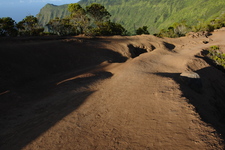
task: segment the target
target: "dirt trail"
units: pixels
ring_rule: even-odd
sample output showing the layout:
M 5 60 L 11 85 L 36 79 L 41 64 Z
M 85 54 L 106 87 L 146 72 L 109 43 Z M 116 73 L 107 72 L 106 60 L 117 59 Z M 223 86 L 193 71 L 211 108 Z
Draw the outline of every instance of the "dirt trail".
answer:
M 136 150 L 141 149 L 224 149 L 223 141 L 224 125 L 221 121 L 215 106 L 211 104 L 214 97 L 215 104 L 219 99 L 215 98 L 215 93 L 222 97 L 217 90 L 212 88 L 210 81 L 213 77 L 215 83 L 217 77 L 224 81 L 224 74 L 220 71 L 212 67 L 201 58 L 195 56 L 203 49 L 207 48 L 211 45 L 219 44 L 223 45 L 224 41 L 217 42 L 218 37 L 225 37 L 225 31 L 219 31 L 211 36 L 212 41 L 207 44 L 203 44 L 202 40 L 209 40 L 204 37 L 194 38 L 162 39 L 146 35 L 131 37 L 105 37 L 89 43 L 94 45 L 98 48 L 111 50 L 119 53 L 124 57 L 130 58 L 125 63 L 111 63 L 113 60 L 102 61 L 101 64 L 90 69 L 81 71 L 78 73 L 59 74 L 48 80 L 44 80 L 43 84 L 49 83 L 54 83 L 55 86 L 51 87 L 39 98 L 35 102 L 32 107 L 21 114 L 32 112 L 34 116 L 21 117 L 20 122 L 16 125 L 11 125 L 13 129 L 9 130 L 10 127 L 6 129 L 5 140 L 2 144 L 2 149 L 21 149 L 25 150 L 56 149 L 110 149 L 132 149 Z M 202 77 L 203 83 L 203 93 L 197 93 L 184 84 L 180 81 L 179 74 L 188 70 L 196 71 Z M 223 81 L 217 88 L 224 90 Z M 139 55 L 138 50 L 149 52 Z M 134 59 L 130 57 L 137 55 Z M 211 69 L 208 73 L 207 68 Z M 34 108 L 37 112 L 33 112 Z

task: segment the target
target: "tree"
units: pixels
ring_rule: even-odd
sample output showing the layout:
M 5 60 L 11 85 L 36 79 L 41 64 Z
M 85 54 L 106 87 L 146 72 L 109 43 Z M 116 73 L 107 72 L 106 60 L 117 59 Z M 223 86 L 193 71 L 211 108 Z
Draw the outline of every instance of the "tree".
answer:
M 94 21 L 97 25 L 107 21 L 109 21 L 109 19 L 111 16 L 110 14 L 105 7 L 100 4 L 94 3 L 89 6 L 86 6 L 86 10 L 88 15 L 90 15 L 90 17 L 94 19 Z
M 32 16 L 26 16 L 24 19 L 17 24 L 17 28 L 19 29 L 19 33 L 23 35 L 39 35 L 41 31 L 42 33 L 44 30 L 44 28 L 42 28 L 38 25 L 38 21 L 36 17 Z
M 86 11 L 77 3 L 73 3 L 68 5 L 68 9 L 71 13 L 71 21 L 73 25 L 77 30 L 79 32 L 76 34 L 82 34 L 84 33 L 84 29 L 85 31 L 89 25 L 89 23 L 90 19 L 86 16 Z
M 144 27 L 139 27 L 136 31 L 137 36 L 138 35 L 145 34 L 149 34 L 149 33 L 147 29 L 149 27 L 146 26 L 142 26 Z
M 68 5 L 68 8 L 69 12 L 73 13 L 71 14 L 76 13 L 84 14 L 85 12 L 85 10 L 79 5 L 81 4 L 76 3 L 72 3 Z
M 93 22 L 89 28 L 89 29 L 87 34 L 96 35 L 122 35 L 126 34 L 126 30 L 123 28 L 121 24 L 115 23 L 110 21 L 111 14 L 110 16 L 110 14 L 105 7 L 100 4 L 94 3 L 86 7 L 86 12 L 89 17 L 93 20 Z
M 124 27 L 121 26 L 123 25 L 109 21 L 102 23 L 101 26 L 98 27 L 94 29 L 94 33 L 91 34 L 98 35 L 108 35 L 106 36 L 111 35 L 125 35 L 126 33 L 126 31 Z
M 16 24 L 14 20 L 12 18 L 8 17 L 2 17 L 4 18 L 0 18 L 0 36 L 16 36 L 17 34 Z
M 69 19 L 71 24 L 77 32 L 76 33 L 78 34 L 93 35 L 93 36 L 98 35 L 122 35 L 126 34 L 126 30 L 121 25 L 110 21 L 110 14 L 106 9 L 105 7 L 100 4 L 98 4 L 94 3 L 88 6 L 87 5 L 85 10 L 77 3 L 73 3 L 68 5 L 68 9 L 71 14 Z M 55 20 L 57 22 L 51 22 L 49 23 L 49 27 L 53 27 L 53 23 L 54 23 L 56 27 L 61 28 L 56 30 L 61 30 L 62 27 L 60 22 Z
M 62 19 L 56 18 L 54 19 L 49 21 L 49 24 L 48 22 L 47 26 L 53 33 L 61 36 L 62 35 L 68 35 L 74 33 L 75 33 L 75 29 L 71 24 L 70 19 L 66 18 Z

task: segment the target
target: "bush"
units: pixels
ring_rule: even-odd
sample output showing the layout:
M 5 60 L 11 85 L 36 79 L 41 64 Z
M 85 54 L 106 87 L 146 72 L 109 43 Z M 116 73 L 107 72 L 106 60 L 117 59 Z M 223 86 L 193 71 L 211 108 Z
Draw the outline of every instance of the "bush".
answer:
M 182 22 L 175 23 L 167 29 L 164 29 L 160 30 L 160 32 L 156 35 L 159 37 L 168 37 L 173 38 L 185 36 L 190 30 L 190 28 L 186 23 L 186 21 L 180 21 Z
M 16 25 L 15 20 L 11 19 L 13 18 L 7 17 L 2 17 L 4 18 L 0 18 L 0 36 L 17 36 L 18 32 L 16 28 Z
M 211 46 L 210 49 L 211 50 L 219 50 L 220 49 L 219 46 L 213 45 L 215 46 Z
M 214 63 L 220 66 L 222 66 L 225 70 L 225 54 L 224 54 L 220 51 L 218 50 L 220 50 L 219 46 L 213 45 L 215 46 L 211 46 L 208 51 L 207 57 L 214 61 Z
M 137 36 L 138 35 L 145 34 L 150 34 L 147 29 L 149 27 L 146 26 L 142 26 L 144 27 L 139 27 L 136 31 Z
M 94 36 L 98 36 L 102 35 L 106 36 L 113 35 L 126 35 L 126 31 L 120 24 L 109 21 L 105 22 L 101 24 L 98 24 L 98 27 L 94 28 L 93 27 L 89 27 L 87 31 L 84 33 L 87 35 Z

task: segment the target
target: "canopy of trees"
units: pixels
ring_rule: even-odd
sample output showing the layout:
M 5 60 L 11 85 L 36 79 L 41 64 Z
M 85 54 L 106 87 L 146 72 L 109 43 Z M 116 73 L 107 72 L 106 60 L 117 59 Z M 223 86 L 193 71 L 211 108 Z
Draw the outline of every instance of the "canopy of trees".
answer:
M 105 7 L 100 4 L 92 3 L 94 4 L 89 5 L 91 6 L 86 6 L 86 11 L 89 16 L 90 14 L 91 19 L 92 17 L 96 23 L 100 23 L 100 24 L 105 21 L 109 21 L 110 16 L 111 16 L 109 12 L 105 9 Z
M 110 14 L 106 9 L 105 7 L 99 4 L 95 3 L 92 4 L 86 7 L 85 9 L 80 6 L 81 5 L 77 3 L 73 3 L 68 5 L 68 9 L 71 14 L 70 15 L 66 20 L 57 18 L 50 21 L 47 25 L 51 32 L 56 33 L 59 35 L 67 35 L 71 33 L 74 34 L 82 34 L 95 36 L 98 35 L 122 35 L 126 34 L 126 30 L 120 24 L 112 22 L 110 19 Z
M 8 17 L 3 17 L 5 18 L 0 18 L 0 36 L 16 36 L 17 34 L 16 24 L 14 20 L 12 18 Z
M 12 18 L 8 17 L 6 17 L 0 18 L 0 36 L 14 36 L 21 35 L 19 36 L 26 35 L 40 35 L 44 30 L 44 28 L 43 28 L 38 25 L 38 21 L 36 17 L 32 16 L 26 16 L 23 20 L 18 23 L 15 22 Z
M 49 30 L 53 32 L 53 34 L 62 35 L 66 35 L 75 34 L 76 32 L 72 25 L 70 21 L 70 19 L 65 19 L 67 18 L 62 19 L 56 18 L 52 20 L 47 24 L 47 28 L 48 26 Z
M 26 16 L 24 19 L 17 24 L 17 27 L 20 35 L 39 35 L 39 33 L 44 31 L 45 30 L 38 25 L 38 21 L 36 17 L 32 16 Z

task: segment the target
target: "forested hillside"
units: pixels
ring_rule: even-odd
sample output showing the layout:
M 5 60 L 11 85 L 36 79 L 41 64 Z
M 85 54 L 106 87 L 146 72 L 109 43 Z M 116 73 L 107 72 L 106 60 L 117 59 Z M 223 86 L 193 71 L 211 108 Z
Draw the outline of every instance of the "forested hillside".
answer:
M 154 33 L 173 24 L 174 22 L 178 22 L 184 20 L 186 20 L 189 25 L 194 25 L 200 21 L 205 21 L 210 20 L 221 14 L 221 13 L 225 11 L 225 0 L 217 0 L 216 2 L 213 0 L 181 0 L 183 1 L 177 0 L 138 0 L 140 1 L 134 0 L 82 0 L 78 3 L 83 7 L 93 3 L 98 3 L 104 5 L 111 15 L 111 20 L 121 24 L 132 34 L 134 33 L 137 28 L 144 26 L 148 26 L 150 33 Z M 43 25 L 47 24 L 50 20 L 56 17 L 62 18 L 70 14 L 67 9 L 67 5 L 57 6 L 48 4 L 43 7 L 38 15 L 38 18 L 41 24 Z

